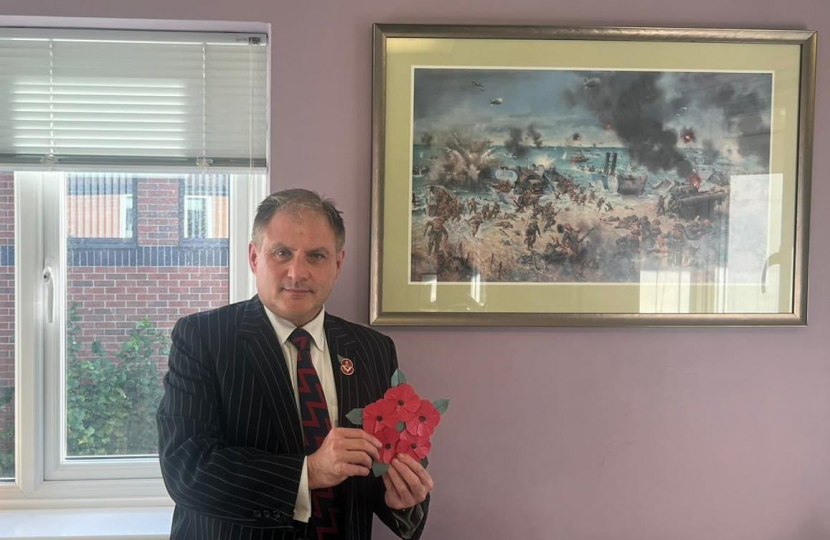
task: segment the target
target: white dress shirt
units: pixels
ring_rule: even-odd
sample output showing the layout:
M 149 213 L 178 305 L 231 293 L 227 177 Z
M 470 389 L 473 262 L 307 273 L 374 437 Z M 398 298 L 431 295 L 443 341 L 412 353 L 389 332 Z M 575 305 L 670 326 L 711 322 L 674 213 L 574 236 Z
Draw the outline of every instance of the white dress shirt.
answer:
M 325 308 L 323 308 L 317 316 L 303 327 L 311 336 L 313 343 L 310 349 L 312 363 L 320 380 L 326 401 L 332 428 L 337 427 L 338 411 L 337 395 L 333 372 L 324 328 Z M 282 348 L 294 392 L 299 415 L 299 399 L 297 387 L 297 348 L 289 341 L 289 337 L 296 327 L 294 324 L 274 314 L 266 306 L 265 311 L 275 331 Z M 308 485 L 307 457 L 304 461 L 294 513 L 294 519 L 305 523 L 309 521 L 311 513 L 310 491 Z

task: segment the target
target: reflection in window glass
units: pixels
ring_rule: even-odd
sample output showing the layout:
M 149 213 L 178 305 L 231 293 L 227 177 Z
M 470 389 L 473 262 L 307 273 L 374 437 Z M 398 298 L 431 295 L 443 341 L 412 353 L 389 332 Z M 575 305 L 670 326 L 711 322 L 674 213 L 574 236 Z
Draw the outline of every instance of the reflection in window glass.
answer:
M 67 211 L 68 221 L 67 226 L 70 239 L 104 239 L 134 240 L 134 221 L 133 203 L 135 192 L 135 179 L 132 174 L 71 173 L 67 175 Z
M 228 202 L 229 180 L 228 175 L 191 175 L 183 180 L 184 206 L 184 239 L 198 239 L 215 240 L 228 238 Z

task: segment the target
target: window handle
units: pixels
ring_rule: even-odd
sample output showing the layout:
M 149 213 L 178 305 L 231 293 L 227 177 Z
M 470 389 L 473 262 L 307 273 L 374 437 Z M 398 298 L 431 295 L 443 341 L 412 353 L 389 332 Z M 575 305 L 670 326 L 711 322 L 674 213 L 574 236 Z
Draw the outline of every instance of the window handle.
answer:
M 54 277 L 51 265 L 51 260 L 47 260 L 44 268 L 42 272 L 42 279 L 47 288 L 47 298 L 46 296 L 47 305 L 46 309 L 47 323 L 52 324 L 54 321 Z

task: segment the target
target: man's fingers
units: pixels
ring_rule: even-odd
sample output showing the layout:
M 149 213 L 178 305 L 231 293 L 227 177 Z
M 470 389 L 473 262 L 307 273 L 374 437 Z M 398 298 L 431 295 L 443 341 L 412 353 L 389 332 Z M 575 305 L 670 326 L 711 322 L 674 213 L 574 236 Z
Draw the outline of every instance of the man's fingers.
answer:
M 390 480 L 393 484 L 402 501 L 408 502 L 413 500 L 412 504 L 414 504 L 414 499 L 406 482 L 403 478 L 398 470 L 394 465 L 396 460 L 392 459 L 392 465 L 386 470 Z
M 397 491 L 394 485 L 389 478 L 388 473 L 389 472 L 382 474 L 382 479 L 384 483 L 387 492 L 389 492 L 393 493 L 397 495 Z
M 360 439 L 345 439 L 342 441 L 342 448 L 347 451 L 358 451 L 369 455 L 374 460 L 379 460 L 380 457 L 378 448 L 372 445 L 369 441 Z
M 391 461 L 391 463 L 401 475 L 409 486 L 420 482 L 418 477 L 412 469 L 409 463 L 405 462 L 401 459 L 400 455 Z
M 370 472 L 371 468 L 366 467 L 358 464 L 344 463 L 342 467 L 342 471 L 346 477 L 359 476 L 367 476 Z
M 346 452 L 359 452 L 368 455 L 373 460 L 379 460 L 379 450 L 366 441 L 360 440 L 342 440 L 336 442 L 334 446 L 334 450 L 337 455 Z
M 383 444 L 375 437 L 360 429 L 354 428 L 336 428 L 330 433 L 337 433 L 337 435 L 347 439 L 362 439 L 367 441 L 379 449 Z
M 434 483 L 428 471 L 423 467 L 419 461 L 406 454 L 398 455 L 398 458 L 401 462 L 409 467 L 417 476 L 421 484 L 427 488 L 427 491 L 431 491 L 434 487 Z
M 424 500 L 431 489 L 429 483 L 423 482 L 421 478 L 410 466 L 411 465 L 423 469 L 418 463 L 411 459 L 407 462 L 402 461 L 400 457 L 392 460 L 393 467 L 407 485 L 408 489 L 412 496 L 413 500 L 413 504 Z M 427 482 L 432 482 L 430 477 Z
M 360 465 L 370 468 L 372 467 L 372 459 L 367 453 L 360 451 L 347 451 L 344 456 L 344 461 L 348 463 Z

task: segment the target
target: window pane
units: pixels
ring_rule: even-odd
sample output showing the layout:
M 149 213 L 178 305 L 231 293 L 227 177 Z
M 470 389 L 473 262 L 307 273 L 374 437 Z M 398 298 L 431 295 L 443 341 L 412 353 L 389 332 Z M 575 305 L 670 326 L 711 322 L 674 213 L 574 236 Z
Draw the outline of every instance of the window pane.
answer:
M 227 175 L 192 175 L 184 180 L 185 206 L 185 239 L 228 239 L 228 204 L 229 180 Z
M 135 177 L 130 174 L 100 174 L 68 173 L 67 178 L 68 232 L 71 239 L 82 242 L 114 240 L 115 241 L 134 241 L 133 218 L 133 201 L 135 190 Z
M 180 316 L 227 304 L 229 296 L 228 239 L 228 176 L 213 175 L 211 180 L 189 175 L 147 175 L 67 174 L 66 212 L 68 224 L 66 363 L 67 413 L 67 457 L 147 455 L 158 453 L 155 414 L 162 393 L 161 378 L 166 370 L 170 331 Z M 189 185 L 225 185 L 224 192 L 216 189 L 202 193 L 195 208 L 186 201 Z M 208 220 L 224 223 L 223 237 L 211 236 L 212 226 Z M 83 189 L 72 188 L 81 176 Z M 199 238 L 199 244 L 188 243 L 187 238 Z M 194 230 L 189 223 L 202 223 Z M 188 234 L 198 229 L 199 235 Z
M 15 475 L 14 450 L 15 435 L 14 426 L 15 351 L 14 335 L 15 327 L 15 270 L 14 247 L 15 241 L 14 220 L 14 175 L 10 172 L 0 172 L 0 481 L 13 480 Z

